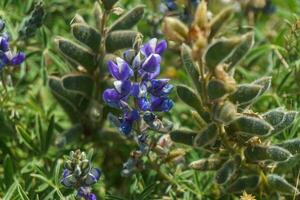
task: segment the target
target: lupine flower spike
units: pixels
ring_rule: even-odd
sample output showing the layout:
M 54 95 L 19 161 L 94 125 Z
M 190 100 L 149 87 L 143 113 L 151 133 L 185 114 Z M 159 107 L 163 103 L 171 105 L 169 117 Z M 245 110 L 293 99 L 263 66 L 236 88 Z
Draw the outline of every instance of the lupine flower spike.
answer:
M 156 113 L 163 112 L 168 112 L 173 106 L 173 102 L 168 96 L 173 89 L 173 85 L 169 84 L 169 80 L 158 78 L 161 67 L 161 57 L 167 46 L 166 40 L 158 41 L 155 37 L 143 45 L 139 45 L 132 49 L 125 51 L 122 58 L 119 57 L 108 62 L 108 69 L 113 78 L 115 79 L 113 88 L 106 89 L 103 94 L 103 99 L 106 104 L 110 106 L 121 110 L 123 113 L 122 117 L 118 118 L 111 115 L 111 117 L 122 134 L 129 138 L 134 138 L 139 147 L 139 150 L 132 153 L 130 158 L 127 163 L 124 164 L 124 173 L 129 175 L 131 170 L 137 166 L 142 166 L 138 159 L 149 150 L 147 143 L 148 135 L 147 137 L 146 130 L 151 129 L 156 131 L 165 128 L 163 124 L 157 117 Z
M 69 156 L 65 162 L 65 164 L 62 176 L 61 182 L 65 187 L 78 190 L 77 191 L 77 198 L 82 198 L 86 200 L 96 200 L 96 195 L 91 192 L 91 186 L 98 182 L 99 178 L 100 180 L 101 173 L 100 169 L 92 167 L 91 161 L 87 159 L 86 153 L 79 150 L 74 151 L 71 151 Z

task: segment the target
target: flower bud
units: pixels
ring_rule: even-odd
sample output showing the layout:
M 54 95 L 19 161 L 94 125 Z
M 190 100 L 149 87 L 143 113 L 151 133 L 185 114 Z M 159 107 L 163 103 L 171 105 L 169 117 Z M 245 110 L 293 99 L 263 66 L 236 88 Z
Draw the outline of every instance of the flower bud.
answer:
M 167 35 L 165 36 L 171 40 L 178 42 L 183 42 L 187 39 L 188 33 L 188 27 L 179 20 L 173 17 L 166 17 L 164 20 L 162 27 L 163 34 Z
M 197 7 L 195 14 L 194 23 L 195 24 L 199 26 L 199 28 L 204 28 L 208 25 L 207 10 L 207 3 L 205 1 L 201 1 L 201 2 Z

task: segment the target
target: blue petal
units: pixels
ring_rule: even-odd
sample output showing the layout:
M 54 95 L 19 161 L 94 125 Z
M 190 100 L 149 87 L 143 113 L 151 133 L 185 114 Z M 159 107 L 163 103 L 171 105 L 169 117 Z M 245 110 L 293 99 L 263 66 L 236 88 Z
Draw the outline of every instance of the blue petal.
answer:
M 158 42 L 157 46 L 156 44 L 155 53 L 156 53 L 160 55 L 165 51 L 167 47 L 167 43 L 166 40 L 160 40 L 162 41 Z
M 133 71 L 127 63 L 122 59 L 118 57 L 117 59 L 116 57 L 116 63 L 113 61 L 108 61 L 108 69 L 110 73 L 115 79 L 124 81 L 125 80 L 126 80 L 132 76 L 133 76 Z
M 152 39 L 147 42 L 147 43 L 142 46 L 141 50 L 142 54 L 146 56 L 147 57 L 151 55 L 153 53 L 155 53 L 156 43 L 157 45 L 157 39 L 155 38 Z
M 61 184 L 65 186 L 66 187 L 71 187 L 75 185 L 77 181 L 74 175 L 72 174 L 67 176 L 61 180 Z
M 21 52 L 18 53 L 13 57 L 11 61 L 11 65 L 20 65 L 23 61 L 24 63 L 25 58 L 25 54 Z
M 120 131 L 121 132 L 127 136 L 129 135 L 132 129 L 132 122 L 127 121 L 123 121 L 125 122 L 121 123 L 121 125 L 119 129 Z
M 4 52 L 8 51 L 9 49 L 9 42 L 8 38 L 2 36 L 1 38 L 0 36 L 0 50 Z
M 147 72 L 154 73 L 160 65 L 161 59 L 160 55 L 156 54 L 151 54 L 144 62 L 142 66 L 143 70 L 145 70 Z
M 166 112 L 168 112 L 173 106 L 173 101 L 165 97 L 152 97 L 151 100 L 151 111 Z
M 105 103 L 112 107 L 119 108 L 120 106 L 120 100 L 122 96 L 114 89 L 107 89 L 104 91 L 102 96 Z
M 99 180 L 101 173 L 102 172 L 98 169 L 94 168 L 86 175 L 85 181 L 84 179 L 84 182 L 86 186 L 90 186 L 94 184 Z
M 115 81 L 114 84 L 115 88 L 122 97 L 126 96 L 130 93 L 131 89 L 131 82 L 128 80 L 124 80 L 126 81 Z
M 139 107 L 142 111 L 146 111 L 150 109 L 150 102 L 146 99 L 148 98 L 138 98 L 138 105 Z

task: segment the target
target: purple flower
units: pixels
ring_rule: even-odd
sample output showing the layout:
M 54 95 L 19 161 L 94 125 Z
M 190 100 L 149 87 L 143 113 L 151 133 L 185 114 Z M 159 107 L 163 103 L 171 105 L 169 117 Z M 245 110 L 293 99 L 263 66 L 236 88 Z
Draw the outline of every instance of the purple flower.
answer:
M 142 46 L 141 50 L 142 54 L 148 57 L 152 54 L 157 54 L 161 55 L 166 49 L 167 48 L 167 44 L 165 40 L 162 40 L 158 42 L 156 38 L 154 38 L 152 39 Z
M 119 128 L 121 132 L 125 134 L 127 136 L 129 135 L 132 129 L 133 123 L 140 118 L 139 114 L 137 110 L 132 110 L 134 111 L 129 111 L 125 112 L 125 113 L 123 117 L 120 121 L 121 123 L 120 128 Z
M 108 64 L 108 68 L 110 73 L 115 79 L 123 81 L 129 79 L 132 75 L 133 77 L 133 71 L 128 64 L 127 62 L 122 59 L 118 57 L 117 59 L 116 57 L 116 62 L 112 61 L 109 61 Z
M 105 103 L 112 107 L 119 108 L 123 107 L 122 105 L 122 101 L 126 101 L 127 96 L 130 94 L 131 90 L 131 82 L 128 80 L 124 80 L 126 81 L 115 81 L 114 84 L 115 88 L 105 90 L 102 96 Z
M 153 111 L 163 112 L 167 112 L 172 108 L 174 103 L 173 102 L 173 101 L 166 97 L 154 97 L 154 95 L 151 99 L 151 106 L 150 110 Z
M 62 184 L 66 187 L 71 187 L 75 185 L 77 181 L 75 176 L 72 174 L 71 174 L 69 170 L 65 169 L 64 169 L 62 177 L 63 175 L 63 177 L 61 181 L 61 185 Z
M 91 193 L 91 189 L 88 187 L 80 187 L 77 192 L 77 198 L 84 198 L 86 200 L 95 200 L 97 199 L 95 194 Z
M 84 180 L 84 184 L 87 186 L 90 186 L 96 183 L 99 179 L 101 175 L 101 173 L 100 169 L 94 168 L 92 168 L 88 174 L 86 176 Z
M 5 52 L 7 52 L 9 49 L 9 39 L 6 37 L 0 36 L 0 51 Z
M 23 62 L 25 61 L 25 54 L 21 52 L 18 53 L 12 57 L 11 61 L 10 62 L 11 65 L 19 65 Z
M 173 89 L 173 85 L 169 84 L 168 85 L 169 79 L 153 79 L 148 82 L 150 82 L 150 86 L 148 90 L 151 94 L 158 97 L 161 96 L 165 96 L 169 94 L 172 90 Z

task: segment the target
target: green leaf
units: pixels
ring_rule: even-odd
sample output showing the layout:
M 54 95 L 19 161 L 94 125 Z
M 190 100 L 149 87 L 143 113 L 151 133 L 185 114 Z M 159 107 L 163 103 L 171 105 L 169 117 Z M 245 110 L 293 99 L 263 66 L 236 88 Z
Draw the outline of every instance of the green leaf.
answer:
M 211 72 L 214 72 L 215 69 L 218 65 L 223 63 L 234 51 L 236 46 L 239 45 L 242 40 L 240 39 L 242 38 L 232 38 L 228 39 L 219 39 L 217 40 L 207 47 L 207 49 L 204 54 L 203 57 L 203 59 L 206 65 Z
M 20 138 L 29 149 L 32 150 L 37 151 L 37 148 L 35 144 L 34 143 L 33 139 L 31 138 L 31 134 L 29 132 L 19 125 L 16 126 L 16 130 L 18 134 L 18 135 Z
M 116 2 L 118 2 L 118 0 L 101 0 L 103 4 L 105 9 L 107 10 L 111 10 Z
M 123 15 L 112 24 L 108 32 L 118 30 L 123 30 L 130 29 L 139 22 L 139 20 L 143 17 L 144 11 L 144 7 L 143 5 L 139 5 L 133 8 Z
M 30 199 L 26 193 L 23 189 L 21 185 L 18 185 L 18 191 L 19 195 L 22 200 L 30 200 Z
M 255 190 L 258 187 L 260 180 L 259 176 L 255 175 L 248 175 L 250 176 L 246 176 L 240 177 L 234 182 L 227 187 L 227 191 L 231 193 L 239 193 L 245 191 L 251 190 Z
M 202 116 L 204 112 L 201 99 L 200 98 L 198 94 L 192 89 L 187 86 L 183 85 L 178 85 L 176 86 L 177 92 L 177 94 L 180 99 L 186 104 L 193 108 Z
M 243 115 L 239 117 L 238 117 L 229 124 L 229 130 L 238 134 L 249 136 L 265 136 L 269 134 L 270 134 L 273 129 L 273 127 L 268 123 L 262 119 L 255 117 Z
M 87 97 L 91 97 L 93 92 L 94 85 L 94 81 L 93 80 L 90 76 L 81 74 L 69 74 L 63 77 L 62 78 L 62 82 L 63 86 L 65 89 L 70 91 L 76 93 L 87 96 Z
M 222 166 L 223 162 L 223 160 L 216 158 L 209 158 L 207 159 L 202 159 L 195 161 L 189 164 L 189 167 L 196 170 L 205 171 L 212 171 L 217 170 Z
M 90 26 L 82 23 L 75 23 L 71 25 L 72 29 L 72 32 L 74 36 L 78 41 L 92 49 L 94 52 L 98 52 L 100 45 L 101 40 L 101 36 L 99 32 Z
M 240 165 L 241 159 L 241 158 L 237 156 L 236 158 L 228 160 L 228 161 L 224 163 L 220 169 L 216 172 L 215 181 L 216 179 L 217 184 L 223 184 L 230 180 L 233 177 L 237 170 L 239 165 Z
M 193 83 L 198 92 L 201 93 L 201 84 L 199 78 L 199 70 L 197 66 L 194 62 L 191 53 L 191 49 L 186 44 L 182 44 L 181 49 L 181 57 L 183 64 L 183 65 L 185 69 L 187 74 L 190 76 Z
M 280 193 L 290 195 L 294 195 L 294 194 L 298 195 L 299 193 L 298 189 L 289 183 L 282 177 L 278 175 L 274 174 L 269 174 L 267 177 L 267 182 L 270 188 L 275 191 Z
M 193 144 L 194 139 L 198 133 L 199 132 L 197 132 L 190 130 L 173 130 L 175 131 L 171 131 L 170 134 L 171 140 L 178 143 L 182 143 L 183 144 L 192 146 Z
M 123 31 L 114 31 L 108 34 L 108 35 L 105 42 L 106 48 L 108 52 L 114 52 L 114 51 L 126 48 L 132 48 L 136 39 L 140 33 L 135 31 L 125 30 Z
M 193 146 L 196 147 L 202 147 L 210 144 L 214 142 L 215 141 L 218 134 L 218 128 L 216 124 L 215 123 L 211 123 L 198 134 L 197 135 L 194 140 Z
M 16 189 L 17 191 L 18 183 L 16 182 L 14 182 L 9 188 L 6 192 L 4 198 L 3 196 L 3 200 L 11 200 L 15 195 L 14 196 Z
M 244 154 L 247 160 L 252 162 L 256 162 L 265 160 L 276 161 L 284 161 L 290 158 L 292 155 L 290 152 L 285 149 L 284 148 L 272 145 L 273 146 L 263 146 L 247 147 L 244 152 Z
M 10 156 L 11 155 L 6 155 L 4 159 L 3 167 L 4 169 L 4 182 L 6 186 L 6 188 L 9 188 L 13 183 L 14 182 L 13 177 L 15 176 L 14 167 L 12 160 Z
M 94 54 L 90 51 L 71 41 L 67 39 L 61 38 L 57 38 L 55 41 L 61 54 L 67 58 L 70 61 L 85 68 L 87 71 L 92 72 L 95 70 L 97 66 L 95 61 L 96 59 Z
M 55 120 L 54 116 L 51 116 L 47 131 L 45 137 L 45 141 L 44 152 L 47 152 L 50 146 L 51 142 L 53 142 L 53 136 L 55 129 Z

